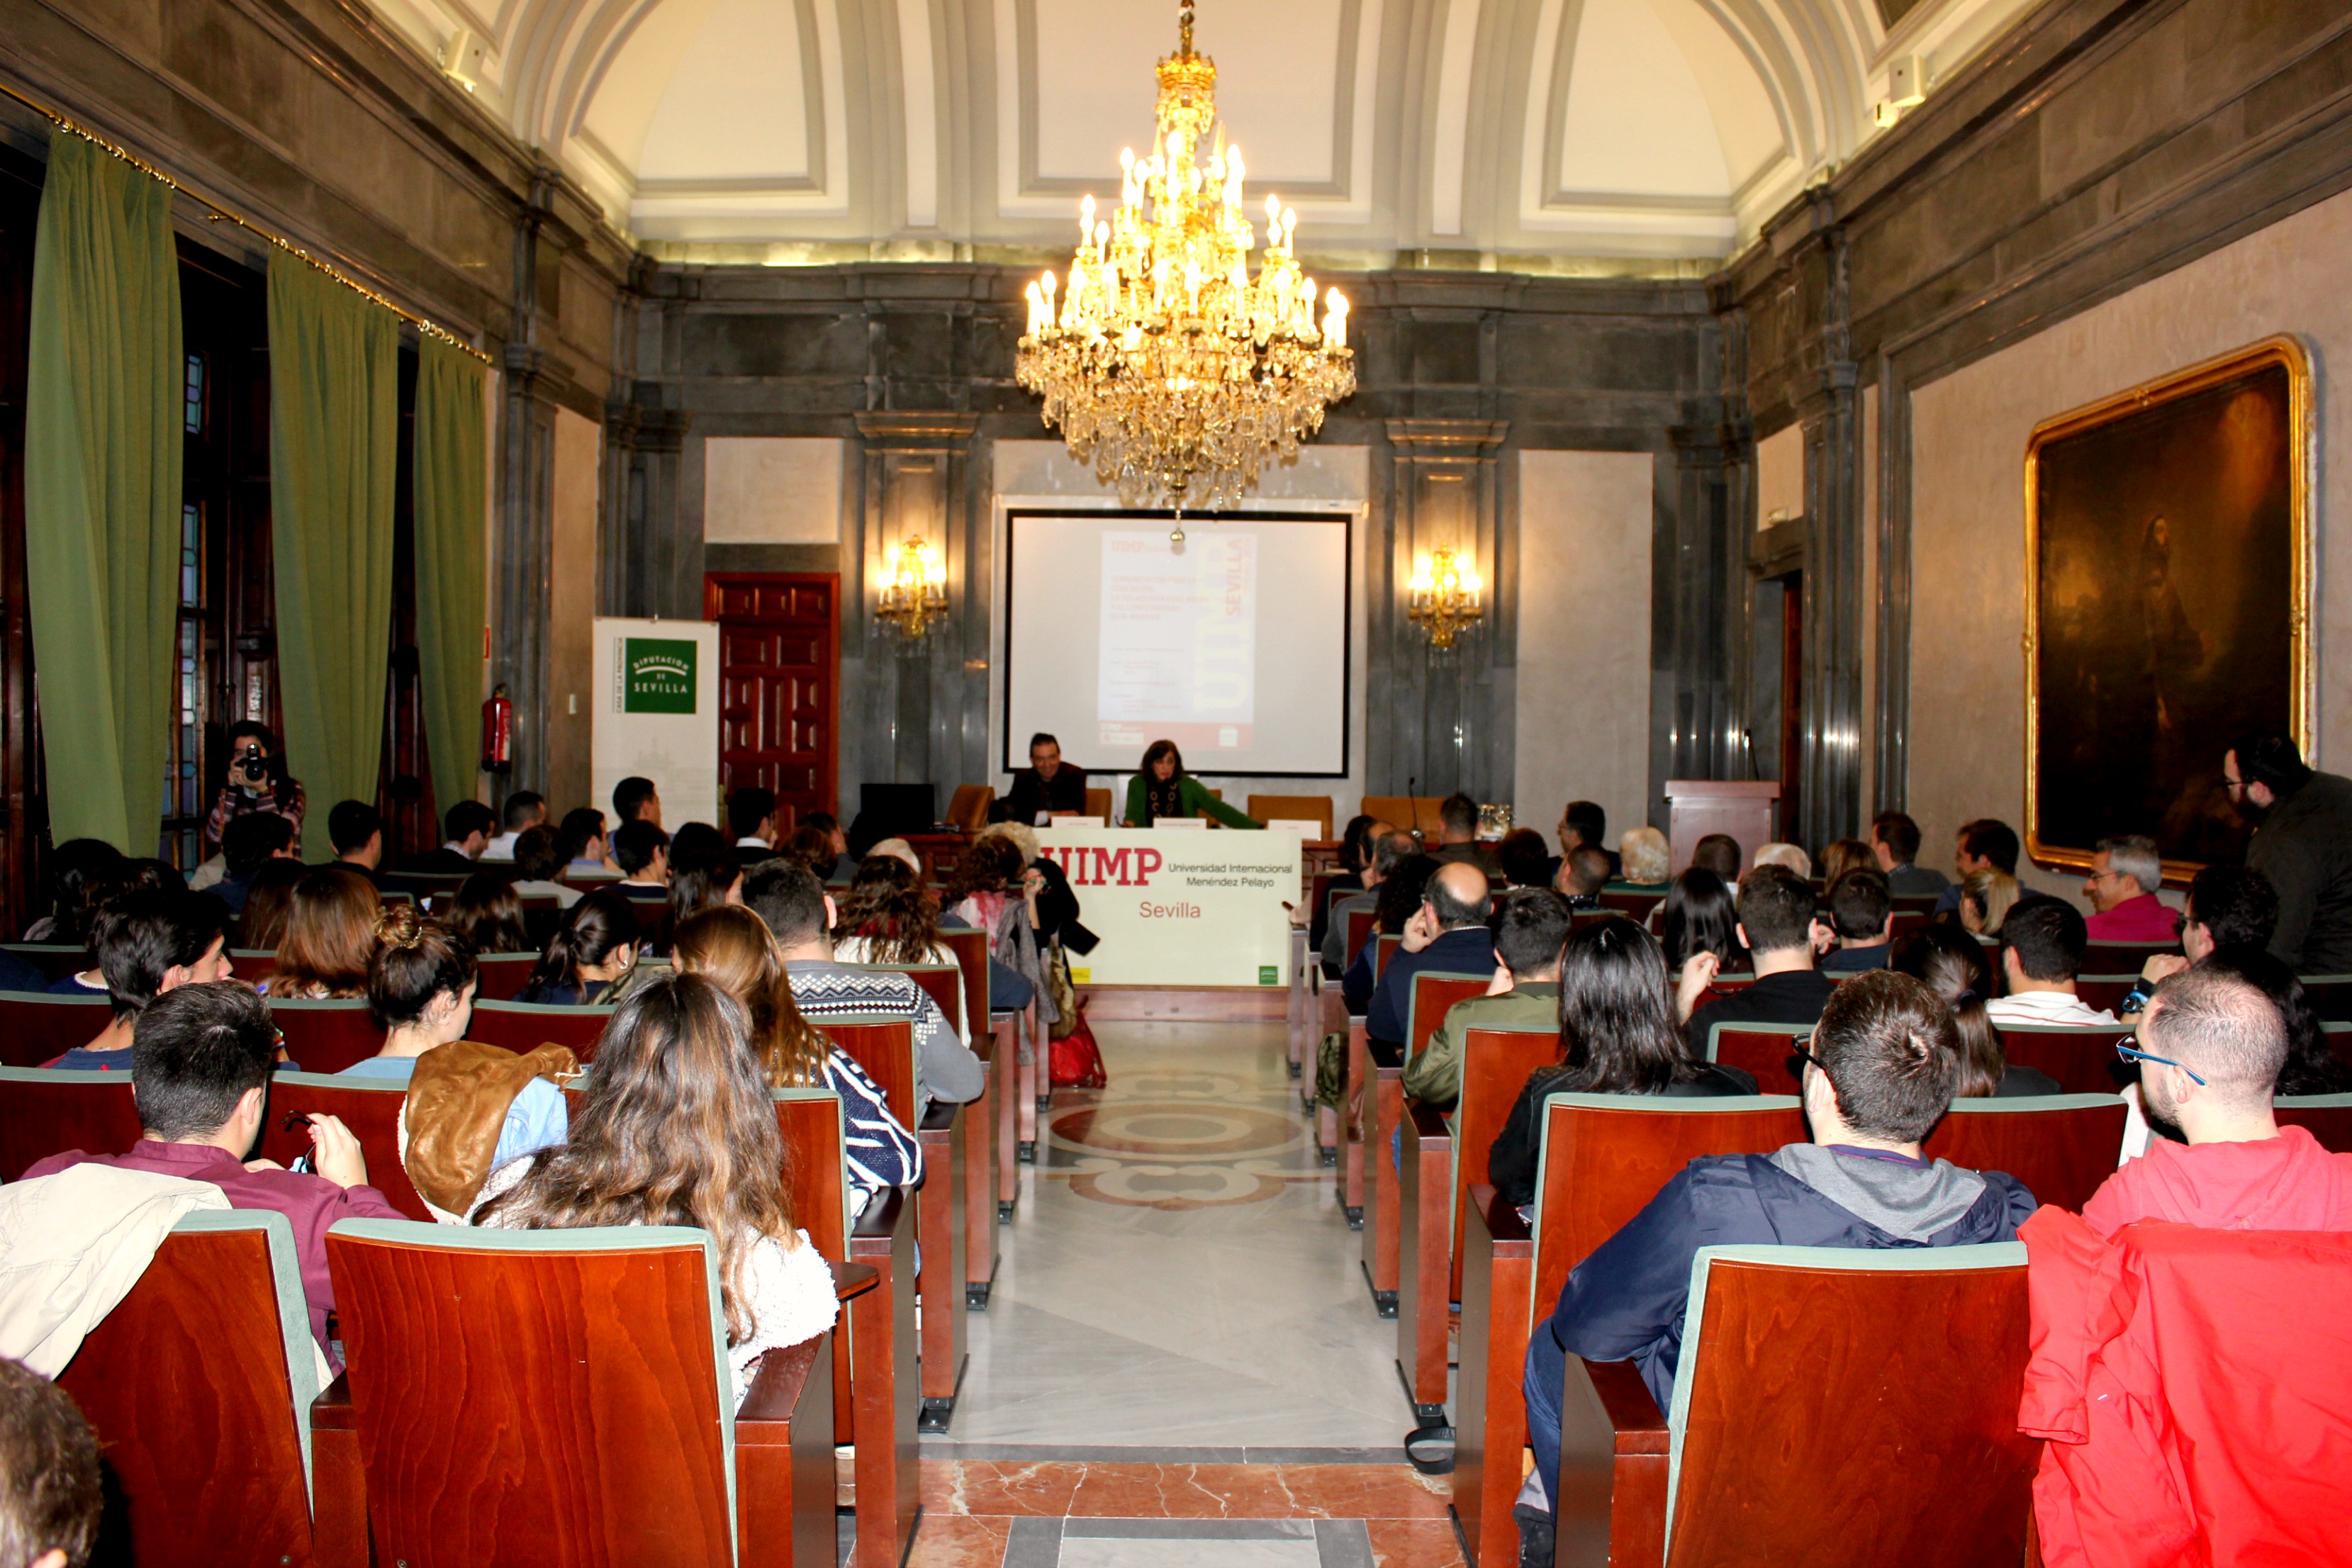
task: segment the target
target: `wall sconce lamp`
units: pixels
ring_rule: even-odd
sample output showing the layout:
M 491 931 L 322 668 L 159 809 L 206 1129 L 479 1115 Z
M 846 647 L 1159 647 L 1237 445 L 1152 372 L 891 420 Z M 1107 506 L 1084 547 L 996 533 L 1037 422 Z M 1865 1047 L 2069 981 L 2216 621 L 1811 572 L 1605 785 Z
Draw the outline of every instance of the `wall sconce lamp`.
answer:
M 1470 556 L 1440 548 L 1431 555 L 1417 557 L 1409 588 L 1408 619 L 1425 629 L 1433 647 L 1441 651 L 1451 647 L 1457 633 L 1472 626 L 1483 617 L 1483 583 Z
M 905 540 L 883 569 L 876 607 L 877 616 L 896 626 L 903 636 L 910 639 L 921 637 L 934 619 L 944 619 L 948 605 L 945 561 L 940 552 L 918 535 Z

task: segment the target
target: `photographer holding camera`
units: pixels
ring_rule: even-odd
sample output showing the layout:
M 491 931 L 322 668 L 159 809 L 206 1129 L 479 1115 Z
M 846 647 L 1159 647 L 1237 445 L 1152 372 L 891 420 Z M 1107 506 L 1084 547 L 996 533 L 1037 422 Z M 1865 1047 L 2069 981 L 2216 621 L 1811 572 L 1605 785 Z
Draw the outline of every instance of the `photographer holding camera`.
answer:
M 267 811 L 288 818 L 293 826 L 292 849 L 299 857 L 305 802 L 301 784 L 285 774 L 275 738 L 267 727 L 254 721 L 243 721 L 230 729 L 227 780 L 206 823 L 205 838 L 219 844 L 230 822 L 240 816 Z

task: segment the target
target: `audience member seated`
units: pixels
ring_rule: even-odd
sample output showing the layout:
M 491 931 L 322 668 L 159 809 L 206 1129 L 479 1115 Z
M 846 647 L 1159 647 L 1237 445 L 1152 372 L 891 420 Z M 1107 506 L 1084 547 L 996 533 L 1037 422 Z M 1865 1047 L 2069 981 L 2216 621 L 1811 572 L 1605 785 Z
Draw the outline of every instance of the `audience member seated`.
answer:
M 837 818 L 830 813 L 818 811 L 803 814 L 801 820 L 803 826 L 814 828 L 824 835 L 833 855 L 832 869 L 822 879 L 826 881 L 845 882 L 854 876 L 859 858 L 851 853 L 846 830 Z
M 1825 883 L 1833 882 L 1847 871 L 1860 868 L 1878 868 L 1876 856 L 1870 844 L 1851 837 L 1833 840 L 1823 849 L 1819 866 L 1820 874 Z
M 1549 1028 L 1559 1023 L 1561 955 L 1573 920 L 1566 900 L 1551 889 L 1531 889 L 1507 895 L 1498 910 L 1493 942 L 1498 967 L 1494 986 L 1486 996 L 1455 1004 L 1445 1015 L 1420 1052 L 1404 1065 L 1402 1092 L 1442 1111 L 1452 1111 L 1460 1098 L 1464 1037 L 1470 1028 Z
M 1349 820 L 1340 836 L 1339 868 L 1324 889 L 1324 894 L 1308 911 L 1309 945 L 1320 952 L 1329 930 L 1332 907 L 1343 899 L 1364 890 L 1369 885 L 1366 879 L 1378 837 L 1394 830 L 1388 825 L 1363 814 Z
M 1551 868 L 1552 878 L 1558 876 L 1558 861 L 1562 860 L 1580 844 L 1601 849 L 1610 859 L 1612 881 L 1619 879 L 1622 873 L 1618 854 L 1606 849 L 1603 841 L 1606 832 L 1606 813 L 1598 803 L 1583 800 L 1568 802 L 1556 830 L 1561 852 Z
M 565 814 L 558 837 L 558 847 L 566 874 L 591 876 L 620 870 L 610 858 L 604 813 L 592 807 L 582 807 Z
M 2276 1096 L 2294 1097 L 2352 1093 L 2352 1066 L 2336 1055 L 2332 1044 L 2298 977 L 2258 942 L 2217 948 L 2200 960 L 2197 967 L 2239 978 L 2263 992 L 2277 1008 L 2286 1030 L 2286 1054 L 2274 1088 Z
M 1423 906 L 1430 880 L 1439 868 L 1438 862 L 1416 850 L 1402 857 L 1374 889 L 1373 926 L 1341 977 L 1342 994 L 1350 1016 L 1365 1016 L 1372 1002 L 1376 981 L 1375 958 L 1380 935 L 1401 936 Z M 1409 845 L 1412 840 L 1401 835 Z
M 1790 870 L 1801 879 L 1810 879 L 1812 874 L 1812 861 L 1809 854 L 1801 847 L 1791 843 L 1774 841 L 1759 847 L 1754 858 L 1757 865 L 1777 865 Z
M 1979 872 L 1997 872 L 2014 880 L 2021 847 L 2017 833 L 2005 823 L 1990 818 L 1974 820 L 1961 826 L 1955 839 L 1955 882 L 1940 892 L 1933 912 L 1939 917 L 1958 910 L 1965 884 Z
M 1129 782 L 1123 824 L 1134 827 L 1150 826 L 1160 818 L 1190 819 L 1204 814 L 1228 828 L 1259 828 L 1263 825 L 1225 803 L 1185 771 L 1180 752 L 1172 741 L 1161 740 L 1152 742 L 1144 754 L 1139 770 Z
M 267 1160 L 248 1159 L 261 1130 L 278 1035 L 265 1003 L 249 988 L 227 980 L 184 984 L 152 1000 L 138 1016 L 131 1052 L 134 1100 L 143 1134 L 131 1151 L 121 1154 L 91 1154 L 77 1149 L 37 1162 L 25 1172 L 28 1180 L 89 1161 L 219 1185 L 233 1208 L 276 1210 L 290 1220 L 312 1334 L 335 1372 L 341 1370 L 327 1331 L 333 1299 L 324 1245 L 327 1231 L 341 1219 L 404 1217 L 368 1184 L 365 1162 L 356 1136 L 335 1116 L 309 1115 L 316 1174 L 289 1172 Z
M 742 902 L 743 868 L 731 848 L 721 846 L 690 847 L 676 854 L 669 864 L 669 900 L 673 930 L 686 921 L 710 909 Z
M 1620 841 L 1620 882 L 1612 885 L 1612 890 L 1664 893 L 1672 873 L 1670 848 L 1664 835 L 1654 827 L 1642 826 L 1628 830 Z
M 542 824 L 523 831 L 516 840 L 514 859 L 515 874 L 513 891 L 521 898 L 551 898 L 559 910 L 569 909 L 581 897 L 578 890 L 555 880 L 566 868 L 566 858 L 556 833 Z
M 223 846 L 223 876 L 209 890 L 227 904 L 232 914 L 242 914 L 257 872 L 273 858 L 293 859 L 294 825 L 288 817 L 273 812 L 261 811 L 237 816 L 228 823 Z
M 1988 1013 L 1995 1027 L 2018 1026 L 2090 1027 L 2114 1025 L 2118 1021 L 2107 1011 L 2092 1007 L 2078 999 L 2075 984 L 2086 941 L 2084 918 L 2071 905 L 2055 899 L 2041 898 L 2022 901 L 2011 909 L 2001 925 L 2001 959 L 2005 994 L 1988 1003 Z
M 1085 770 L 1063 761 L 1057 739 L 1048 732 L 1034 733 L 1028 748 L 1030 768 L 1014 772 L 1007 795 L 991 806 L 992 819 L 1044 826 L 1054 812 L 1086 814 L 1087 778 Z
M 338 865 L 311 869 L 297 883 L 288 906 L 282 937 L 275 951 L 270 977 L 260 989 L 271 998 L 306 1000 L 360 997 L 367 994 L 382 903 L 373 885 L 361 875 Z
M 1941 894 L 1949 882 L 1942 872 L 1915 864 L 1922 838 L 1916 821 L 1901 811 L 1881 812 L 1871 823 L 1870 842 L 1877 867 L 1886 874 L 1892 894 L 1902 897 Z
M 1581 844 L 1567 853 L 1559 863 L 1558 892 L 1562 895 L 1571 910 L 1593 910 L 1602 907 L 1599 894 L 1607 885 L 1609 860 L 1605 853 L 1595 847 Z
M 1890 967 L 1919 980 L 1953 1009 L 1960 1040 L 1961 1064 L 1955 1099 L 2036 1097 L 2062 1093 L 2060 1082 L 2038 1069 L 2009 1064 L 1987 1012 L 1991 970 L 1981 945 L 1944 922 L 1913 931 L 1895 946 Z
M 458 877 L 471 876 L 477 868 L 477 862 L 489 840 L 496 819 L 488 805 L 477 800 L 461 800 L 451 805 L 444 813 L 445 843 L 440 847 L 412 858 L 403 868 L 407 872 Z
M 612 798 L 615 833 L 632 822 L 646 821 L 658 829 L 662 825 L 662 809 L 657 789 L 651 779 L 631 774 L 615 784 Z
M 1045 884 L 1043 874 L 1024 862 L 1021 845 L 1012 838 L 992 833 L 977 837 L 967 848 L 947 883 L 942 900 L 948 909 L 940 922 L 987 932 L 991 971 L 992 1003 L 1015 1009 L 1036 1004 L 1041 1026 L 1060 1021 L 1045 973 L 1045 956 L 1038 933 L 1039 899 Z M 1000 969 L 1020 983 L 999 993 Z
M 625 822 L 611 835 L 611 854 L 623 876 L 617 887 L 630 897 L 667 900 L 669 879 L 669 837 L 655 823 L 640 819 Z
M 2075 1215 L 2044 1209 L 2024 1224 L 2033 1312 L 2019 1429 L 2045 1441 L 2033 1496 L 2042 1560 L 2058 1568 L 2112 1563 L 2340 1562 L 2344 1466 L 2339 1460 L 2352 1357 L 2341 1331 L 2309 1332 L 2304 1319 L 2338 1311 L 2346 1272 L 2339 1246 L 2318 1254 L 2292 1247 L 2296 1233 L 2321 1233 L 2330 1244 L 2352 1228 L 2352 1154 L 2326 1152 L 2304 1127 L 2277 1125 L 2271 1089 L 2287 1050 L 2281 1017 L 2259 987 L 2207 962 L 2163 981 L 2138 1025 L 2141 1088 L 2151 1111 L 2179 1133 L 2122 1166 Z M 2251 1234 L 2183 1250 L 2179 1226 Z M 2331 1278 L 2340 1295 L 2333 1308 L 2307 1294 Z
M 843 1107 L 850 1206 L 856 1212 L 882 1188 L 911 1184 L 922 1174 L 919 1142 L 889 1110 L 884 1090 L 854 1061 L 804 1019 L 794 1002 L 783 959 L 764 921 L 749 909 L 733 905 L 700 914 L 680 927 L 674 950 L 678 973 L 706 976 L 741 1005 L 749 1016 L 753 1050 L 771 1083 L 779 1088 L 825 1087 L 840 1097 Z
M 265 862 L 251 877 L 242 911 L 236 920 L 231 938 L 232 944 L 252 951 L 273 951 L 282 944 L 295 889 L 311 872 L 301 861 L 289 858 L 276 858 Z M 217 883 L 209 891 L 216 897 L 225 884 Z
M 280 816 L 289 826 L 285 841 L 298 855 L 306 802 L 301 784 L 287 774 L 274 734 L 264 725 L 250 719 L 232 724 L 228 733 L 230 754 L 226 780 L 207 819 L 203 840 L 219 845 L 226 856 L 228 825 L 243 816 L 258 813 Z
M 2018 903 L 2023 892 L 2016 878 L 2000 869 L 1982 868 L 1971 871 L 1958 888 L 1956 903 L 1963 929 L 1974 935 L 1997 936 L 2010 910 Z
M 1441 864 L 1465 863 L 1474 865 L 1484 873 L 1492 886 L 1502 879 L 1502 867 L 1494 847 L 1479 842 L 1477 836 L 1480 820 L 1479 805 L 1467 795 L 1457 791 L 1439 803 L 1440 843 L 1427 852 Z
M 15 1360 L 0 1360 L 0 1563 L 8 1568 L 85 1568 L 99 1541 L 104 1501 L 103 1474 L 98 1439 L 71 1396 L 51 1381 Z
M 787 860 L 771 860 L 757 868 L 746 880 L 744 902 L 766 922 L 782 957 L 793 994 L 803 1016 L 816 1022 L 859 1016 L 904 1020 L 914 1026 L 919 1103 L 926 1110 L 933 1100 L 960 1103 L 976 1100 L 985 1087 L 985 1068 L 960 1038 L 927 992 L 908 974 L 854 968 L 835 959 L 830 933 L 839 919 L 831 897 L 807 869 Z
M 111 1021 L 89 1043 L 42 1064 L 50 1068 L 122 1071 L 133 1066 L 134 1028 L 138 1018 L 161 996 L 189 984 L 228 981 L 233 969 L 226 950 L 226 910 L 213 894 L 156 889 L 125 896 L 100 917 L 95 947 L 111 1005 Z
M 1747 971 L 1751 960 L 1740 939 L 1736 903 L 1730 891 L 1714 872 L 1693 867 L 1677 876 L 1667 892 L 1660 920 L 1660 939 L 1675 1002 L 1677 1028 L 1687 1025 L 1689 1013 L 1719 993 L 1705 985 L 1686 992 L 1681 982 L 1693 957 L 1707 953 L 1717 974 L 1727 970 Z
M 1547 889 L 1551 881 L 1553 863 L 1540 833 L 1525 827 L 1513 829 L 1494 846 L 1494 854 L 1499 867 L 1502 883 L 1511 889 Z
M 412 905 L 395 904 L 384 910 L 366 990 L 374 1021 L 387 1031 L 382 1052 L 343 1069 L 343 1076 L 410 1080 L 420 1058 L 431 1050 L 466 1038 L 477 990 L 476 952 L 463 935 L 438 921 L 420 918 Z M 510 1161 L 565 1141 L 568 1117 L 562 1090 L 542 1078 L 530 1079 L 507 1110 L 488 1169 L 493 1171 Z
M 1574 1268 L 1549 1319 L 1531 1334 L 1524 1383 L 1528 1428 L 1545 1498 L 1558 1495 L 1561 1397 L 1567 1357 L 1634 1362 L 1661 1412 L 1670 1411 L 1695 1257 L 1703 1247 L 1753 1244 L 1875 1249 L 1949 1247 L 2010 1241 L 2037 1205 L 2030 1192 L 2005 1173 L 1976 1173 L 1923 1157 L 1920 1144 L 1953 1100 L 1962 1052 L 1951 1010 L 1909 975 L 1880 971 L 1857 975 L 1832 996 L 1804 1056 L 1802 1100 L 1812 1142 L 1785 1146 L 1775 1153 L 1707 1156 L 1693 1160 L 1638 1215 Z M 1777 867 L 1759 873 L 1794 881 Z
M 1362 890 L 1333 900 L 1318 951 L 1327 978 L 1339 978 L 1355 956 L 1345 951 L 1349 912 L 1373 912 L 1379 904 L 1379 889 L 1402 861 L 1418 854 L 1418 847 L 1411 837 L 1385 824 L 1378 824 L 1369 841 L 1369 857 L 1361 874 Z
M 1402 1049 L 1407 1028 L 1414 974 L 1425 972 L 1491 974 L 1496 966 L 1493 937 L 1486 922 L 1494 908 L 1486 874 L 1473 863 L 1440 863 L 1428 879 L 1421 905 L 1405 922 L 1400 949 L 1389 961 L 1373 991 L 1366 1015 L 1367 1038 L 1393 1051 Z
M 953 964 L 953 953 L 937 939 L 940 923 L 939 905 L 918 874 L 894 857 L 874 854 L 864 862 L 837 907 L 838 924 L 834 932 L 834 956 L 841 963 L 857 964 Z
M 1816 921 L 1814 931 L 1819 968 L 1827 974 L 1847 974 L 1887 966 L 1893 930 L 1891 895 L 1885 876 L 1873 868 L 1848 871 L 1830 886 L 1826 897 L 1831 919 L 1825 927 Z
M 335 852 L 337 864 L 353 868 L 380 889 L 383 853 L 383 817 L 373 805 L 357 800 L 344 800 L 332 806 L 328 820 L 330 841 Z
M 610 889 L 599 889 L 587 893 L 564 914 L 517 998 L 522 1003 L 549 1005 L 602 1005 L 612 986 L 633 969 L 641 945 L 641 927 L 627 900 Z
M 2161 861 L 2154 840 L 2143 835 L 2108 837 L 2099 841 L 2082 891 L 2095 911 L 2085 922 L 2089 941 L 2169 943 L 2179 931 L 2176 915 L 2156 895 L 2162 883 Z
M 109 987 L 97 958 L 98 934 L 106 913 L 121 901 L 138 893 L 184 890 L 179 878 L 160 862 L 133 860 L 118 857 L 102 868 L 92 871 L 82 885 L 75 941 L 90 959 L 89 967 L 33 988 L 52 994 L 80 996 L 104 995 Z M 288 862 L 287 866 L 299 873 L 299 863 Z
M 1818 1020 L 1837 986 L 1816 971 L 1811 929 L 1815 899 L 1810 885 L 1780 867 L 1754 868 L 1740 885 L 1736 902 L 1738 941 L 1751 952 L 1755 982 L 1697 1005 L 1694 1002 L 1718 973 L 1720 959 L 1706 952 L 1693 952 L 1684 964 L 1677 986 L 1677 1014 L 1688 1010 L 1687 1044 L 1692 1058 L 1707 1060 L 1710 1032 L 1717 1023 L 1810 1024 Z
M 808 1341 L 834 1325 L 838 1310 L 832 1272 L 791 1214 L 782 1178 L 782 1147 L 766 1073 L 754 1051 L 746 1011 L 709 979 L 669 974 L 622 1006 L 604 1036 L 581 1112 L 566 1142 L 493 1172 L 471 1216 L 478 1226 L 518 1229 L 554 1229 L 625 1225 L 677 1226 L 703 1229 L 714 1243 L 735 1399 L 740 1404 L 755 1362 L 769 1350 Z
M 63 945 L 88 945 L 94 927 L 94 891 L 125 858 L 110 842 L 83 837 L 59 844 L 47 856 L 44 869 L 48 911 L 24 930 L 23 942 Z
M 735 849 L 751 851 L 742 858 L 754 863 L 774 853 L 776 834 L 775 813 L 777 802 L 773 792 L 759 785 L 741 787 L 729 794 L 726 803 L 729 827 Z
M 2267 876 L 2278 894 L 2280 914 L 2271 950 L 2301 974 L 2352 973 L 2352 779 L 2311 770 L 2292 736 L 2270 731 L 2243 737 L 2223 758 L 2223 773 L 2232 805 L 2256 830 L 2246 850 L 2245 864 Z
M 909 841 L 902 837 L 894 837 L 877 841 L 867 852 L 866 858 L 887 857 L 898 860 L 919 877 L 923 874 L 922 859 Z
M 2202 961 L 2218 949 L 2248 945 L 2268 948 L 2275 932 L 2279 911 L 2278 897 L 2268 878 L 2259 871 L 2242 867 L 2209 866 L 2200 870 L 2189 883 L 2179 930 L 2183 953 L 2153 953 L 2143 963 L 2139 979 L 2118 1012 L 2126 1021 L 2135 1016 L 2158 983 Z
M 1609 919 L 1589 924 L 1570 934 L 1559 964 L 1556 1018 L 1561 1032 L 1559 1064 L 1532 1072 L 1489 1152 L 1489 1172 L 1498 1192 L 1521 1210 L 1533 1204 L 1546 1100 L 1563 1093 L 1633 1094 L 1702 1097 L 1754 1095 L 1758 1086 L 1749 1073 L 1690 1058 L 1669 1010 L 1664 956 L 1657 942 L 1631 920 Z
M 478 954 L 538 952 L 538 944 L 530 940 L 518 888 L 510 876 L 503 871 L 482 871 L 468 878 L 448 900 L 446 912 L 437 917 Z M 544 832 L 542 826 L 529 831 Z
M 668 860 L 674 874 L 688 861 L 704 854 L 714 854 L 729 848 L 727 837 L 710 823 L 690 820 L 670 834 L 667 847 Z
M 1690 866 L 1713 871 L 1736 893 L 1740 879 L 1742 858 L 1741 847 L 1732 836 L 1718 833 L 1703 836 L 1694 847 Z
M 501 807 L 502 832 L 488 840 L 478 858 L 485 861 L 510 861 L 515 858 L 514 848 L 520 835 L 529 828 L 544 825 L 549 818 L 545 798 L 533 791 L 518 791 L 507 796 Z
M 785 837 L 778 849 L 778 855 L 801 866 L 822 881 L 833 879 L 840 858 L 836 855 L 830 834 L 813 825 L 804 823 Z

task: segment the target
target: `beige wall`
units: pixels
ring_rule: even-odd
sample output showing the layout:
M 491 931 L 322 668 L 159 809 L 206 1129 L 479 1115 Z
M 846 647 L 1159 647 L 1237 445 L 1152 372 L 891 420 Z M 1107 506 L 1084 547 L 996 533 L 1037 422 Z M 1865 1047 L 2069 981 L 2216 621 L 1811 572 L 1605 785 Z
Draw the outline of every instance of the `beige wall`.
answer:
M 2339 536 L 2352 551 L 2352 402 L 2331 395 L 2326 380 L 2331 361 L 2352 363 L 2352 289 L 2345 287 L 2344 258 L 2352 253 L 2352 194 L 2322 203 L 1917 391 L 1913 408 L 1914 603 L 1911 656 L 1909 802 L 1938 865 L 1959 823 L 1984 814 L 2023 825 L 2023 457 L 2032 427 L 2042 419 L 2272 334 L 2294 333 L 2307 343 L 2320 385 L 2315 403 L 2320 570 L 2318 763 L 2336 772 L 2352 765 L 2352 671 L 2329 657 L 2352 624 L 2352 575 L 2325 570 Z M 2033 873 L 2037 884 L 2074 891 L 2080 879 Z
M 1520 453 L 1515 822 L 1551 836 L 1566 801 L 1584 797 L 1600 803 L 1608 815 L 1610 841 L 1648 820 L 1649 675 L 1654 459 L 1648 453 L 1530 450 Z
M 552 817 L 591 800 L 591 701 L 596 582 L 597 517 L 601 465 L 601 429 L 596 423 L 567 410 L 558 410 L 554 434 L 549 651 L 549 761 L 547 791 Z

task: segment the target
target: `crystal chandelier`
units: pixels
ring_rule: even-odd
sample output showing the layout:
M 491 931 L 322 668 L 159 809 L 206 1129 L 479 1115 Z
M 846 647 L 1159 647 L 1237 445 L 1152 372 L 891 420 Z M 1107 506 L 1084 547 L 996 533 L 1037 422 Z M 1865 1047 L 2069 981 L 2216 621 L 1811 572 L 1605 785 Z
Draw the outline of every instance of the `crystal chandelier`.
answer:
M 1318 331 L 1317 285 L 1299 269 L 1291 244 L 1297 215 L 1269 196 L 1266 254 L 1255 281 L 1246 265 L 1256 234 L 1243 210 L 1244 161 L 1219 127 L 1205 163 L 1195 153 L 1214 120 L 1214 64 L 1192 50 L 1192 0 L 1180 0 L 1180 50 L 1158 62 L 1157 142 L 1145 158 L 1122 151 L 1123 198 L 1110 221 L 1097 221 L 1092 195 L 1081 201 L 1081 240 L 1063 288 L 1050 270 L 1028 288 L 1029 326 L 1018 347 L 1017 381 L 1043 396 L 1045 423 L 1062 426 L 1069 450 L 1130 507 L 1169 506 L 1181 512 L 1230 508 L 1269 457 L 1287 458 L 1321 426 L 1325 407 L 1355 391 L 1352 355 L 1346 343 L 1348 303 L 1336 287 L 1324 295 Z
M 918 535 L 902 542 L 893 563 L 886 564 L 878 586 L 876 614 L 879 618 L 897 626 L 901 635 L 910 639 L 922 637 L 931 621 L 944 616 L 948 606 L 944 562 L 937 550 Z
M 1483 617 L 1483 583 L 1471 558 L 1441 548 L 1429 556 L 1417 558 L 1409 588 L 1408 620 L 1424 628 L 1434 649 L 1450 649 L 1457 634 L 1475 625 Z

